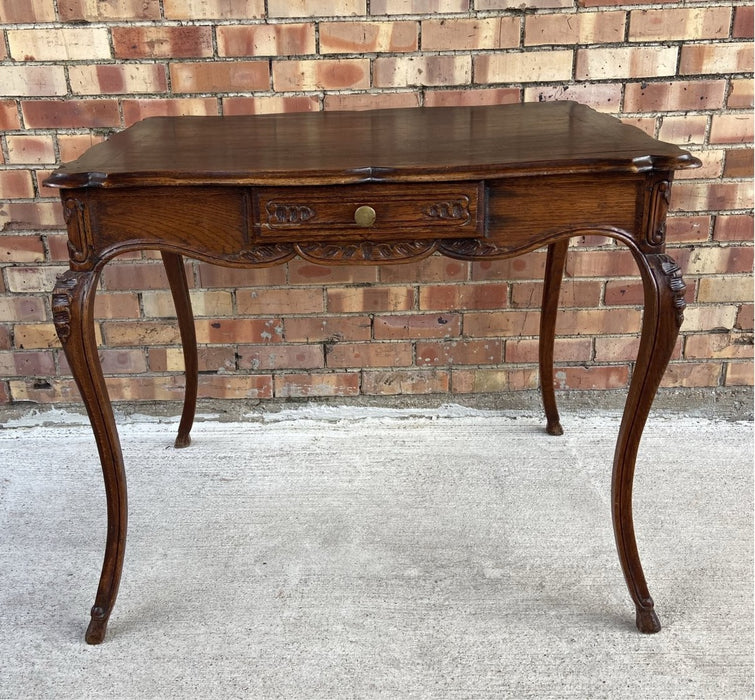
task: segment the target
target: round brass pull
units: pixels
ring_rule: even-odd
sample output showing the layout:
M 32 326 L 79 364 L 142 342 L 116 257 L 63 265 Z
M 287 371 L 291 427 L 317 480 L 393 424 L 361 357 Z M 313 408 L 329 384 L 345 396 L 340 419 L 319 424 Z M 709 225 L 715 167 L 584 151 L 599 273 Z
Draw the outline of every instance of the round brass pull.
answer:
M 372 207 L 364 205 L 357 208 L 354 214 L 354 219 L 356 224 L 361 227 L 368 227 L 372 226 L 376 219 L 376 212 Z

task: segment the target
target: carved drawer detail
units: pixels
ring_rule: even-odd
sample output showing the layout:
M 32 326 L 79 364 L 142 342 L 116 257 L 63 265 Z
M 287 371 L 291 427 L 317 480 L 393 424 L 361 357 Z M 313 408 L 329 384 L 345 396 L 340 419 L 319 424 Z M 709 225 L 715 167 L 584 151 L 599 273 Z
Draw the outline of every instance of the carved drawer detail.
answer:
M 252 190 L 253 236 L 256 241 L 286 241 L 297 242 L 353 239 L 360 240 L 394 240 L 409 236 L 415 239 L 426 239 L 472 237 L 481 235 L 484 221 L 482 183 L 429 183 L 425 184 L 378 184 L 311 187 L 261 187 Z

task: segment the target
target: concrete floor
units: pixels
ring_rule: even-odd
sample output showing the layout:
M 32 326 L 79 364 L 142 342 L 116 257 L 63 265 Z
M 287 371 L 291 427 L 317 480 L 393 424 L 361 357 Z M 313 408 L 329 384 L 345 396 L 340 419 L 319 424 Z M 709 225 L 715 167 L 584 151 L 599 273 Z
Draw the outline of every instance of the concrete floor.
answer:
M 619 413 L 593 410 L 563 415 L 564 437 L 546 436 L 540 414 L 452 407 L 420 409 L 306 406 L 270 414 L 259 412 L 230 422 L 200 421 L 189 450 L 172 450 L 176 420 L 132 414 L 119 420 L 130 489 L 130 530 L 122 585 L 105 644 L 92 648 L 82 642 L 100 568 L 105 527 L 101 477 L 90 429 L 81 416 L 58 411 L 4 420 L 0 432 L 0 698 L 752 698 L 753 692 L 753 424 L 668 414 L 654 414 L 643 439 L 635 484 L 635 522 L 646 575 L 664 628 L 658 635 L 642 636 L 633 627 L 633 610 L 617 563 L 610 521 L 609 479 Z

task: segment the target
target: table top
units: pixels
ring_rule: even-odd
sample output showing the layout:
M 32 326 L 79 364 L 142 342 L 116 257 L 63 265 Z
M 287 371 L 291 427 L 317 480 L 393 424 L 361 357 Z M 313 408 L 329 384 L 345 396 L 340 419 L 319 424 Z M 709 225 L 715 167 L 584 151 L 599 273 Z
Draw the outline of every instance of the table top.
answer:
M 88 150 L 82 157 L 57 169 L 47 180 L 48 185 L 61 188 L 223 184 L 268 185 L 302 184 L 321 185 L 372 182 L 433 181 L 607 171 L 632 173 L 695 167 L 699 161 L 678 147 L 653 139 L 642 131 L 575 102 L 546 102 L 491 106 L 449 107 L 217 117 L 157 117 L 145 119 Z

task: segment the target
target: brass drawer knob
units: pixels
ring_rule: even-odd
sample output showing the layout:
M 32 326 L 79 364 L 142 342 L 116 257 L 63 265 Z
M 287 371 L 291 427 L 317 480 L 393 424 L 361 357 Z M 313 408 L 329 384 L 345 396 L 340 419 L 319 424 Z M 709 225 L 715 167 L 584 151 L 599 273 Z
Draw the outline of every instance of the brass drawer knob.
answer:
M 354 219 L 356 224 L 361 227 L 368 227 L 372 226 L 376 219 L 376 212 L 372 207 L 364 205 L 357 208 L 354 214 Z

